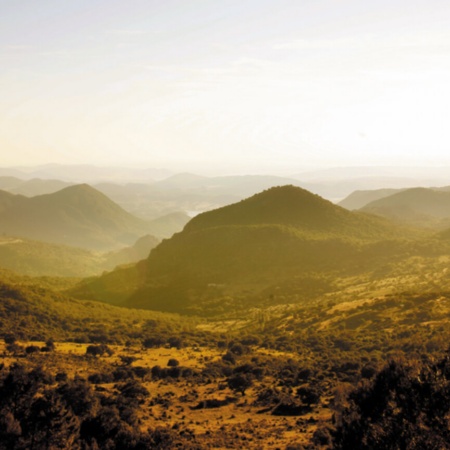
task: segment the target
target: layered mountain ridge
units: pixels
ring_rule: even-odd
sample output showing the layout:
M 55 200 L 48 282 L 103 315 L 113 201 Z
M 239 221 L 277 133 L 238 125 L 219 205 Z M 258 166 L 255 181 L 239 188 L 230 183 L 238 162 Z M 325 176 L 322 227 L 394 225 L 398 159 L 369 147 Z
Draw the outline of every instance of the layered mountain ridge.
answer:
M 149 232 L 149 226 L 144 220 L 134 217 L 97 190 L 86 184 L 81 184 L 67 187 L 54 193 L 41 195 L 29 198 L 0 191 L 0 233 L 50 242 L 100 250 L 110 249 L 132 244 L 141 236 Z
M 296 288 L 301 296 L 302 291 L 306 292 L 318 273 L 330 273 L 366 265 L 369 257 L 377 256 L 377 246 L 381 243 L 383 259 L 391 253 L 384 243 L 388 241 L 400 241 L 410 232 L 383 219 L 360 213 L 352 213 L 303 189 L 292 186 L 273 187 L 235 204 L 201 214 L 192 219 L 181 232 L 166 240 L 153 249 L 147 259 L 132 267 L 111 273 L 91 281 L 72 292 L 78 297 L 109 301 L 126 306 L 167 311 L 187 312 L 210 307 L 226 297 L 238 302 L 245 291 L 253 290 L 257 296 L 271 286 L 282 285 L 297 280 Z M 322 291 L 327 283 L 317 283 Z M 391 250 L 397 246 L 390 244 Z

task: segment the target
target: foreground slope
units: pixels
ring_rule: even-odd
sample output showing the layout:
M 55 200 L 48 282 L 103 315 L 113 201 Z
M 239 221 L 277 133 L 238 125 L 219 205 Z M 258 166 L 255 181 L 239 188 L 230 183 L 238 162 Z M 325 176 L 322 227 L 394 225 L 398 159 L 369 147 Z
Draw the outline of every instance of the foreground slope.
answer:
M 71 246 L 2 235 L 0 239 L 0 268 L 11 270 L 19 274 L 33 276 L 85 277 L 99 275 L 107 270 L 111 270 L 120 265 L 129 264 L 146 258 L 151 250 L 161 241 L 152 235 L 141 236 L 133 245 L 105 253 Z
M 121 342 L 145 333 L 146 322 L 151 321 L 154 328 L 161 329 L 167 331 L 190 327 L 189 319 L 184 319 L 176 316 L 154 312 L 148 312 L 119 308 L 101 303 L 75 300 L 59 291 L 66 284 L 71 284 L 71 279 L 54 279 L 46 277 L 38 278 L 19 276 L 11 272 L 0 269 L 0 336 L 4 337 L 9 334 L 15 335 L 17 339 L 40 340 L 45 340 L 51 337 L 56 340 L 73 340 L 81 342 L 89 341 L 94 342 L 102 337 L 111 342 Z
M 352 213 L 298 187 L 284 186 L 270 189 L 238 203 L 199 215 L 190 221 L 183 230 L 153 249 L 146 261 L 87 282 L 72 293 L 82 298 L 97 299 L 127 306 L 167 311 L 198 313 L 224 310 L 237 304 L 259 304 L 264 297 L 270 297 L 273 289 L 287 289 L 301 300 L 306 295 L 322 293 L 329 287 L 329 279 L 337 273 L 360 271 L 388 257 L 402 247 L 407 231 L 379 218 L 359 213 Z
M 103 250 L 115 248 L 119 246 L 132 244 L 139 237 L 149 232 L 149 226 L 145 221 L 137 218 L 128 213 L 103 194 L 86 184 L 67 187 L 57 192 L 30 198 L 5 192 L 0 192 L 0 233 L 45 241 L 93 249 Z

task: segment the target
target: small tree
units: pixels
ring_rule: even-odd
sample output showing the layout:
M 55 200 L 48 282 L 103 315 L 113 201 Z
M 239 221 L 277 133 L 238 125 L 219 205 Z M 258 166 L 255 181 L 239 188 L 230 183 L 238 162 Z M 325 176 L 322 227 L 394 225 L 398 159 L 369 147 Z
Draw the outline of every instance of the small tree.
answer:
M 97 357 L 95 356 L 102 356 L 106 353 L 109 356 L 113 355 L 114 352 L 105 344 L 101 344 L 99 345 L 89 345 L 86 349 L 86 355 Z
M 302 386 L 297 389 L 297 396 L 301 399 L 302 403 L 306 404 L 306 405 L 310 406 L 313 404 L 317 404 L 320 400 L 320 393 L 318 389 L 312 386 Z
M 138 359 L 137 357 L 125 355 L 120 355 L 119 357 L 123 365 L 127 366 L 131 366 L 133 362 L 137 361 Z
M 46 347 L 48 351 L 54 351 L 56 347 L 53 339 L 51 338 L 49 338 L 46 342 Z
M 244 396 L 247 389 L 251 387 L 253 383 L 253 379 L 249 374 L 243 373 L 238 373 L 229 377 L 227 380 L 228 387 L 232 390 L 236 392 L 240 392 Z

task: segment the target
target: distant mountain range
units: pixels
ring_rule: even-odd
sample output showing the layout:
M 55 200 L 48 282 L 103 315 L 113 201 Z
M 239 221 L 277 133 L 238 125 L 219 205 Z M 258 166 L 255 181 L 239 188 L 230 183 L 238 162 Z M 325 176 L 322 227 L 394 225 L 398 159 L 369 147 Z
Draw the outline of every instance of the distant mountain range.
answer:
M 422 188 L 414 188 L 400 191 L 373 201 L 365 205 L 360 210 L 412 225 L 426 227 L 432 227 L 445 228 L 450 227 L 450 191 Z
M 16 195 L 0 190 L 0 233 L 15 236 L 97 250 L 106 250 L 132 244 L 140 237 L 152 231 L 149 223 L 128 213 L 103 194 L 86 184 L 67 187 L 54 193 L 36 196 L 30 198 L 20 195 Z
M 56 179 L 73 183 L 82 183 L 115 182 L 120 183 L 132 181 L 139 182 L 150 182 L 171 176 L 172 172 L 164 169 L 150 168 L 135 168 L 111 166 L 105 167 L 85 164 L 75 165 L 53 164 L 35 166 L 23 166 L 0 168 L 0 176 L 11 176 L 26 180 L 35 178 L 46 179 Z
M 348 211 L 303 189 L 293 186 L 272 188 L 235 204 L 201 214 L 192 219 L 181 232 L 164 241 L 152 250 L 148 259 L 128 268 L 117 270 L 83 284 L 70 293 L 81 298 L 96 299 L 126 306 L 167 311 L 198 313 L 219 309 L 248 297 L 252 290 L 258 299 L 267 289 L 288 284 L 301 295 L 314 289 L 318 292 L 327 289 L 327 281 L 316 279 L 333 272 L 357 271 L 374 264 L 378 257 L 388 258 L 404 238 L 415 236 L 413 232 L 371 215 Z
M 450 186 L 427 188 L 419 187 L 404 189 L 382 189 L 370 191 L 355 191 L 338 204 L 350 210 L 359 210 L 394 220 L 398 222 L 418 227 L 445 228 L 450 227 Z
M 14 177 L 0 177 L 0 189 L 15 194 L 20 194 L 29 197 L 52 193 L 62 189 L 71 185 L 74 183 L 65 182 L 60 180 L 53 180 L 34 178 L 29 180 L 25 180 Z
M 88 183 L 107 195 L 129 212 L 142 218 L 151 219 L 173 211 L 195 211 L 199 212 L 216 208 L 235 202 L 273 186 L 291 184 L 302 187 L 336 203 L 356 190 L 399 189 L 420 186 L 437 186 L 450 184 L 450 169 L 446 167 L 339 167 L 319 170 L 299 172 L 284 176 L 255 175 L 227 176 L 204 176 L 186 173 L 174 173 L 168 170 L 153 168 L 103 167 L 89 165 L 73 165 L 49 164 L 44 166 L 0 168 L 0 189 L 31 196 L 52 192 L 48 184 L 33 181 L 30 186 L 16 187 L 12 189 L 2 184 L 2 177 L 15 178 L 25 181 L 35 179 L 46 180 L 58 180 L 65 183 Z
M 32 276 L 87 277 L 100 274 L 121 265 L 133 263 L 148 257 L 151 250 L 161 241 L 152 235 L 147 235 L 138 239 L 132 246 L 105 253 L 71 246 L 27 239 L 10 236 L 0 236 L 0 268 L 11 270 L 18 274 Z
M 402 189 L 386 189 L 364 190 L 358 190 L 353 192 L 348 196 L 337 204 L 349 210 L 357 210 L 367 205 L 372 202 L 389 196 L 407 189 L 406 187 Z

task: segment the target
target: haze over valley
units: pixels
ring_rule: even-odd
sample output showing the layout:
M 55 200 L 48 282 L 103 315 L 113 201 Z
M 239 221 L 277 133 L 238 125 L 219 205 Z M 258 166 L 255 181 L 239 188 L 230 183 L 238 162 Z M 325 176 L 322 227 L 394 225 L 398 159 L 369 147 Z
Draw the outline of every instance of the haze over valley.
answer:
M 450 8 L 442 0 L 356 2 L 268 0 L 188 1 L 106 0 L 67 2 L 53 0 L 0 2 L 0 432 L 0 450 L 200 450 L 204 449 L 293 450 L 450 449 L 450 142 L 448 130 L 450 94 Z

